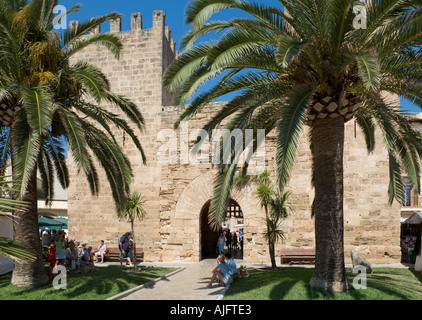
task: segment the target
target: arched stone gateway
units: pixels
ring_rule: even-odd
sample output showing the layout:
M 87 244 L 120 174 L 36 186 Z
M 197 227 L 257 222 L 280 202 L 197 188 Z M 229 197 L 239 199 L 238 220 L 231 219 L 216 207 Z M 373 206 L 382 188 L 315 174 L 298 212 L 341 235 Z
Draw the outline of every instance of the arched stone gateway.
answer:
M 214 171 L 211 171 L 201 174 L 188 184 L 181 194 L 177 202 L 174 215 L 174 219 L 193 220 L 197 225 L 198 235 L 197 233 L 198 240 L 196 248 L 197 252 L 193 255 L 198 257 L 198 260 L 216 255 L 216 242 L 219 234 L 208 226 L 208 216 L 210 201 L 212 197 L 214 181 Z M 241 209 L 243 214 L 243 230 L 245 235 L 249 235 L 248 239 L 252 240 L 252 234 L 255 234 L 258 227 L 255 223 L 263 218 L 261 210 L 251 187 L 245 187 L 240 190 L 234 187 L 232 190 L 230 197 Z M 244 257 L 250 256 L 250 251 L 255 241 L 244 241 Z

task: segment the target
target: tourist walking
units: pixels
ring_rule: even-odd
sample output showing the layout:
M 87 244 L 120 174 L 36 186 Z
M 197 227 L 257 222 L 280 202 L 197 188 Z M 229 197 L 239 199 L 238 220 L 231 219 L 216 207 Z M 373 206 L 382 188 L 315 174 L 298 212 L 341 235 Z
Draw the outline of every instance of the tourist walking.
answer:
M 217 244 L 217 248 L 218 254 L 220 254 L 224 252 L 225 240 L 225 238 L 222 230 L 221 232 L 220 230 Z
M 238 230 L 239 238 L 240 249 L 243 250 L 243 232 L 240 230 Z
M 130 232 L 126 232 L 120 239 L 119 244 L 119 248 L 121 252 L 121 261 L 124 259 L 126 259 L 128 264 L 129 263 L 131 267 L 132 265 L 132 264 L 130 256 L 130 237 L 131 233 Z
M 226 243 L 228 250 L 230 250 L 232 246 L 232 235 L 230 231 L 230 229 L 228 229 L 226 233 Z
M 234 250 L 237 251 L 238 247 L 238 239 L 236 233 L 237 232 L 233 232 L 233 239 L 232 241 L 233 245 L 232 245 Z

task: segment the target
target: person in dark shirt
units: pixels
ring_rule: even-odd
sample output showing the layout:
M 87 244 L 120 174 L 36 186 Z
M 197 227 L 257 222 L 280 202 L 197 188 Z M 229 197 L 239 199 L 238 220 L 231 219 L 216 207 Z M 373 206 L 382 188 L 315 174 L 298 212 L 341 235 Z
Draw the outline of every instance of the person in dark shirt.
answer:
M 126 232 L 120 239 L 119 244 L 119 248 L 121 252 L 121 260 L 126 259 L 130 266 L 132 266 L 130 255 L 130 238 L 131 234 L 130 232 Z

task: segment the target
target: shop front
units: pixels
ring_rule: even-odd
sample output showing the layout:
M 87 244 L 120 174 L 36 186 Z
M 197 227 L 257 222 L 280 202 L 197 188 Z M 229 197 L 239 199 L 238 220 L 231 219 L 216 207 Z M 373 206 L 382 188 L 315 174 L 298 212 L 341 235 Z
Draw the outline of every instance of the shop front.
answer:
M 401 244 L 402 258 L 402 262 L 414 264 L 417 254 L 414 250 L 416 242 L 419 229 L 422 222 L 422 212 L 414 212 L 413 214 L 401 223 Z

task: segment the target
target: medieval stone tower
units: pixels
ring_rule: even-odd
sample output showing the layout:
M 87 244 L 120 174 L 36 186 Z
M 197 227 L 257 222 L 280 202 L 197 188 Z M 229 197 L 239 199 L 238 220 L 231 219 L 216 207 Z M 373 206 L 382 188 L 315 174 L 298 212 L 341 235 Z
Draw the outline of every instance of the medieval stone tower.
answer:
M 82 51 L 71 63 L 83 60 L 99 67 L 109 79 L 112 91 L 126 96 L 138 105 L 145 119 L 145 130 L 141 133 L 133 126 L 147 155 L 147 164 L 143 165 L 139 153 L 129 138 L 115 128 L 116 137 L 131 161 L 135 177 L 131 190 L 139 190 L 146 198 L 147 219 L 135 224 L 137 246 L 143 248 L 145 261 L 199 261 L 215 250 L 215 238 L 207 226 L 207 215 L 213 187 L 214 168 L 208 163 L 184 162 L 180 154 L 184 146 L 179 139 L 184 132 L 175 132 L 174 140 L 178 142 L 177 150 L 169 150 L 177 160 L 164 163 L 158 157 L 160 148 L 172 137 L 173 127 L 180 113 L 177 107 L 172 106 L 172 95 L 162 86 L 163 73 L 177 55 L 175 41 L 171 39 L 171 29 L 165 25 L 165 13 L 157 11 L 153 13 L 153 25 L 151 29 L 142 29 L 142 17 L 140 13 L 132 14 L 131 30 L 122 32 L 120 20 L 111 21 L 110 32 L 120 35 L 124 46 L 119 61 L 101 47 L 90 47 Z M 346 261 L 350 259 L 350 250 L 359 250 L 375 262 L 400 262 L 400 215 L 398 205 L 389 206 L 387 199 L 388 177 L 388 157 L 382 146 L 381 132 L 376 133 L 378 149 L 368 156 L 362 134 L 350 121 L 346 127 L 346 138 L 344 155 L 345 171 L 345 239 Z M 100 239 L 104 239 L 109 247 L 117 247 L 118 238 L 129 229 L 129 223 L 118 220 L 111 194 L 105 175 L 100 168 L 100 196 L 92 197 L 85 177 L 77 174 L 72 158 L 69 158 L 70 180 L 68 207 L 70 238 L 96 246 Z M 277 251 L 283 247 L 314 248 L 314 224 L 310 210 L 313 198 L 313 190 L 311 184 L 311 155 L 306 135 L 303 135 L 289 186 L 291 211 L 283 226 L 287 240 L 277 245 Z M 269 262 L 269 256 L 263 234 L 265 230 L 264 213 L 256 199 L 253 184 L 240 189 L 234 189 L 231 195 L 233 212 L 243 218 L 244 243 L 243 258 L 245 262 Z M 223 103 L 214 103 L 188 123 L 189 130 L 200 129 L 209 118 Z M 275 149 L 274 136 L 269 136 L 265 142 L 265 162 L 269 173 L 275 173 Z M 103 105 L 113 113 L 119 112 L 109 105 Z

